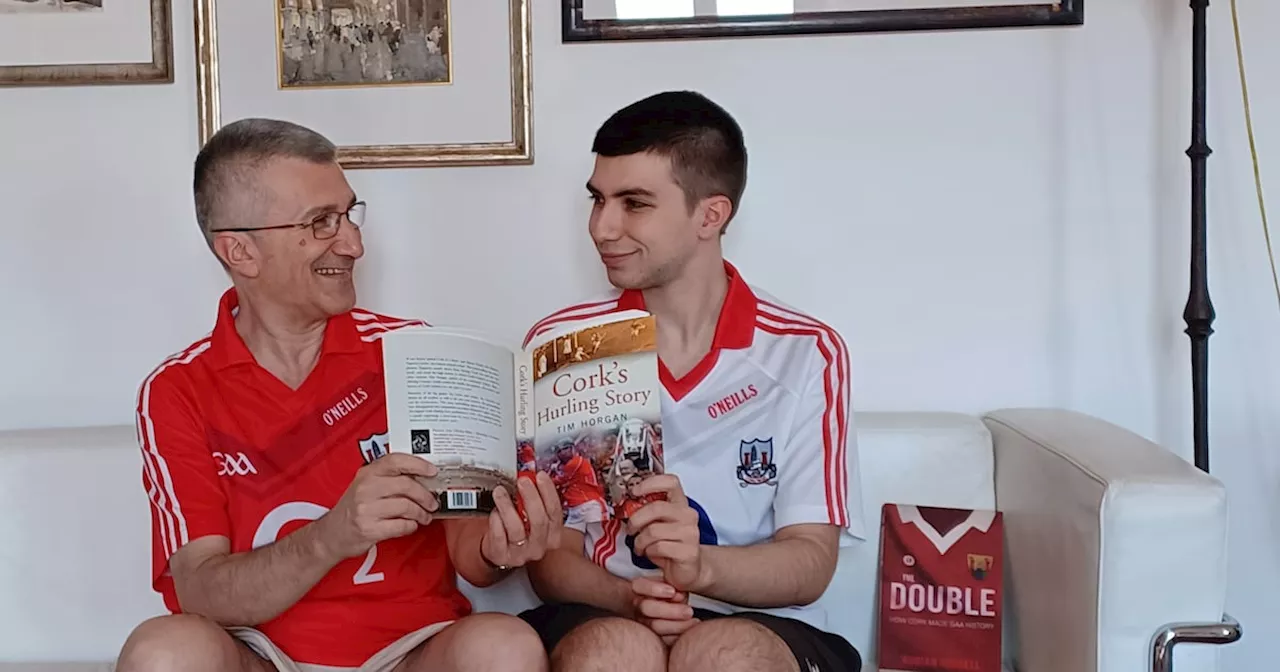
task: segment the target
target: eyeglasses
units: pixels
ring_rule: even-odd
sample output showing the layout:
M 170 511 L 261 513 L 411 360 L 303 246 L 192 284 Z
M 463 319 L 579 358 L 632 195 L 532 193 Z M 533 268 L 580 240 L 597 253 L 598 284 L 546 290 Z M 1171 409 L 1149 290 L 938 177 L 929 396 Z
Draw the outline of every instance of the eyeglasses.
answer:
M 366 203 L 362 201 L 356 201 L 346 211 L 326 213 L 310 221 L 306 222 L 257 227 L 212 229 L 210 233 L 223 232 L 247 232 L 267 230 L 310 227 L 314 236 L 315 240 L 324 240 L 334 238 L 340 229 L 342 218 L 345 217 L 357 230 L 363 225 L 366 207 Z

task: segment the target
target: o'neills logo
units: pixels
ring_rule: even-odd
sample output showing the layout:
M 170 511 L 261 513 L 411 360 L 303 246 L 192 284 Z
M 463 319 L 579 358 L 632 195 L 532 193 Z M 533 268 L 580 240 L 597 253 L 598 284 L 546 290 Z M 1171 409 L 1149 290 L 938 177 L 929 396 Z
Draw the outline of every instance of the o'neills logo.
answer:
M 974 589 L 969 587 L 938 586 L 915 583 L 906 584 L 894 581 L 890 585 L 890 610 L 896 611 L 905 610 L 918 613 L 925 613 L 990 617 L 996 617 L 996 590 L 989 588 Z
M 332 426 L 337 422 L 352 412 L 367 399 L 369 395 L 362 387 L 359 387 L 323 413 L 322 420 L 328 426 Z
M 757 387 L 751 384 L 730 395 L 719 400 L 707 407 L 707 411 L 710 417 L 714 419 L 726 414 L 758 395 Z

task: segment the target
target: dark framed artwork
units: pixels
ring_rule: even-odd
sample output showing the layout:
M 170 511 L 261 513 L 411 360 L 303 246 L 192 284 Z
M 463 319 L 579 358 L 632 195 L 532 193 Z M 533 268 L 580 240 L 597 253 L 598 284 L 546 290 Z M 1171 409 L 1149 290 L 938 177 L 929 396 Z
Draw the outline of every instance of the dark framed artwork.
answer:
M 1083 0 L 1031 3 L 1018 0 L 768 0 L 562 0 L 562 42 L 576 42 L 651 39 L 708 38 L 821 34 L 1042 27 L 1083 25 L 1084 15 Z

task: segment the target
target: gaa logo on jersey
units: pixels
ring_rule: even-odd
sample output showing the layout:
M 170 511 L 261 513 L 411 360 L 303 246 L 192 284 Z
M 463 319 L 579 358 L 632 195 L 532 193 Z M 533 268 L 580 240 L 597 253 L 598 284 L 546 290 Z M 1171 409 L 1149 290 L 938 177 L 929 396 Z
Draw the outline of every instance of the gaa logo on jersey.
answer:
M 763 484 L 772 485 L 776 484 L 777 467 L 774 462 L 772 438 L 762 440 L 757 438 L 750 441 L 744 440 L 740 441 L 740 463 L 737 467 L 737 476 L 740 481 L 740 487 Z
M 994 560 L 991 555 L 968 554 L 968 567 L 971 574 L 975 579 L 983 580 L 991 570 Z
M 258 473 L 255 467 L 246 454 L 242 452 L 226 453 L 216 451 L 211 454 L 219 466 L 217 476 L 245 476 Z
M 358 441 L 360 452 L 364 460 L 365 464 L 371 463 L 389 452 L 389 441 L 387 433 L 380 433 Z

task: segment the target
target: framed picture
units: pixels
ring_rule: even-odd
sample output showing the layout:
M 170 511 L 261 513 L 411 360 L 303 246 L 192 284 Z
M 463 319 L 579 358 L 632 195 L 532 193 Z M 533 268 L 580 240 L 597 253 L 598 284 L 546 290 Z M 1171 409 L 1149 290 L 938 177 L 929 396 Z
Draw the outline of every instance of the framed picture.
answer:
M 523 164 L 532 163 L 529 0 L 252 0 L 195 0 L 197 97 L 199 140 L 202 146 L 224 122 L 249 117 L 288 119 L 324 134 L 339 146 L 339 162 L 346 168 L 375 168 Z
M 975 29 L 1079 25 L 1083 23 L 1083 0 L 1031 3 L 1018 0 L 562 0 L 562 41 L 569 42 L 650 39 L 706 38 L 787 35 Z
M 34 86 L 112 84 L 169 83 L 174 81 L 170 0 L 0 0 L 0 86 Z

